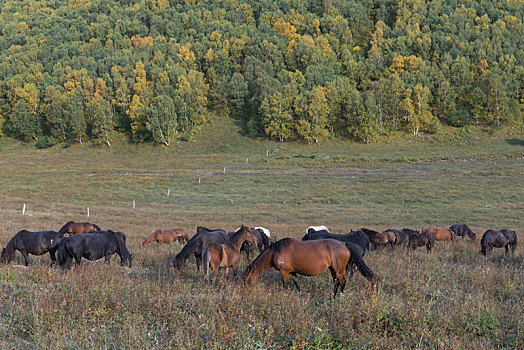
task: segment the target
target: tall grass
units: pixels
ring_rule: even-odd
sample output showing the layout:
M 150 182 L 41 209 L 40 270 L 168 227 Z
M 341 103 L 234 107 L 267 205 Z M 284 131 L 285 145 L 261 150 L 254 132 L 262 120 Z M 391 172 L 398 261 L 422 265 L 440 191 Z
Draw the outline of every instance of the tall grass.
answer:
M 222 120 L 192 139 L 169 148 L 123 144 L 110 148 L 79 146 L 38 150 L 26 145 L 0 144 L 0 243 L 4 245 L 19 230 L 58 230 L 67 220 L 91 221 L 102 227 L 124 231 L 128 236 L 128 247 L 135 256 L 132 269 L 120 267 L 116 258 L 109 266 L 99 262 L 85 262 L 68 273 L 49 267 L 49 257 L 30 257 L 31 265 L 26 269 L 15 265 L 23 261 L 17 252 L 17 263 L 0 267 L 0 348 L 370 348 L 377 349 L 426 348 L 439 349 L 524 348 L 524 270 L 522 245 L 514 257 L 502 258 L 500 249 L 487 259 L 479 254 L 479 242 L 438 243 L 434 252 L 427 255 L 421 248 L 408 256 L 399 249 L 374 252 L 364 259 L 385 283 L 375 290 L 358 273 L 347 285 L 345 294 L 335 300 L 330 299 L 332 284 L 329 272 L 317 277 L 300 277 L 303 292 L 282 289 L 279 274 L 271 270 L 261 276 L 258 284 L 246 289 L 238 281 L 204 284 L 192 261 L 182 272 L 172 268 L 173 256 L 181 249 L 178 244 L 141 248 L 141 241 L 156 228 L 183 227 L 193 234 L 197 225 L 235 230 L 240 223 L 269 227 L 275 240 L 285 237 L 300 238 L 308 225 L 324 224 L 337 233 L 364 226 L 377 229 L 396 227 L 448 226 L 465 222 L 481 236 L 485 229 L 509 227 L 517 231 L 519 242 L 524 242 L 522 223 L 523 144 L 504 137 L 489 137 L 482 134 L 454 142 L 428 141 L 393 141 L 389 144 L 373 145 L 333 142 L 320 145 L 283 144 L 243 138 L 234 125 Z M 27 215 L 20 215 L 23 203 L 27 204 Z M 85 217 L 89 206 L 91 217 Z

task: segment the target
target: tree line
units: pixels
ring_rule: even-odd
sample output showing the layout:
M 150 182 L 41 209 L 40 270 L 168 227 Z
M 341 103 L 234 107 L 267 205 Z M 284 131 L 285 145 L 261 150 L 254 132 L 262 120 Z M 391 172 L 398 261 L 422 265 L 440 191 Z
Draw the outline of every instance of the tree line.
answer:
M 25 140 L 46 138 L 48 142 L 96 142 L 109 144 L 116 133 L 127 133 L 134 142 L 152 141 L 168 145 L 204 122 L 211 113 L 223 113 L 242 121 L 248 133 L 282 141 L 298 139 L 316 143 L 332 135 L 368 142 L 391 133 L 417 134 L 421 132 L 436 133 L 441 125 L 462 126 L 473 124 L 522 126 L 524 117 L 524 2 L 517 0 L 496 1 L 480 0 L 427 1 L 417 0 L 130 0 L 12 1 L 0 0 L 0 133 Z

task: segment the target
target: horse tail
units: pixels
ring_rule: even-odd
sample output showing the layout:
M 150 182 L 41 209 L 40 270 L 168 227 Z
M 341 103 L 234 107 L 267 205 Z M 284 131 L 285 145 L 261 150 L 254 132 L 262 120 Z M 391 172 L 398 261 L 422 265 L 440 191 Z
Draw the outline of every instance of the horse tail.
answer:
M 14 255 L 18 241 L 19 241 L 21 232 L 23 232 L 24 231 L 19 231 L 8 243 L 4 249 L 2 251 L 0 261 L 3 263 L 8 263 L 14 259 Z
M 103 230 L 98 226 L 94 224 L 92 224 L 95 230 L 96 231 L 98 232 L 101 231 Z
M 264 249 L 268 248 L 270 244 L 269 239 L 269 238 L 264 232 L 260 234 L 260 235 L 262 239 L 262 244 Z
M 66 238 L 62 238 L 58 246 L 57 255 L 57 259 L 59 267 L 60 266 L 64 266 L 64 265 L 66 261 L 66 254 L 68 254 L 68 253 L 65 246 L 68 239 L 68 237 L 64 237 Z
M 128 250 L 124 243 L 123 234 L 119 232 L 112 232 L 113 236 L 116 240 L 118 244 L 119 254 L 121 258 L 121 265 L 123 265 L 125 261 L 128 265 L 129 267 L 131 264 L 131 255 Z
M 202 266 L 204 277 L 206 278 L 208 277 L 210 260 L 210 254 L 209 247 L 206 247 L 203 252 L 202 257 Z
M 361 255 L 357 250 L 352 244 L 346 244 L 347 247 L 350 253 L 350 258 L 348 264 L 355 264 L 360 272 L 365 278 L 374 283 L 380 283 L 382 282 L 380 278 L 366 265 Z

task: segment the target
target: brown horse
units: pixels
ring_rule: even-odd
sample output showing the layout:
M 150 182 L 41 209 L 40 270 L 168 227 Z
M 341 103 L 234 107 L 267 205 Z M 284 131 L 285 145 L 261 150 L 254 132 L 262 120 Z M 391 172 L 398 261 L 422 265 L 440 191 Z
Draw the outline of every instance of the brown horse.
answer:
M 396 235 L 392 231 L 379 232 L 369 229 L 365 228 L 361 228 L 361 231 L 365 233 L 369 238 L 374 250 L 375 250 L 379 247 L 383 248 L 386 244 L 390 245 L 393 250 L 396 242 Z
M 296 287 L 300 291 L 297 274 L 308 276 L 315 276 L 320 274 L 329 268 L 333 279 L 334 287 L 333 297 L 335 297 L 339 288 L 342 293 L 346 282 L 344 274 L 345 268 L 348 262 L 354 262 L 362 274 L 370 280 L 379 282 L 381 280 L 367 267 L 359 253 L 351 254 L 344 243 L 333 239 L 325 239 L 309 241 L 300 241 L 289 238 L 285 238 L 272 244 L 259 255 L 246 269 L 243 277 L 244 283 L 249 284 L 258 280 L 258 276 L 272 267 L 279 271 L 281 276 L 284 288 L 288 288 L 288 280 L 291 277 Z
M 209 266 L 211 265 L 214 274 L 213 278 L 215 281 L 220 268 L 226 268 L 224 278 L 227 278 L 229 272 L 229 268 L 232 267 L 235 278 L 237 274 L 237 269 L 240 259 L 240 250 L 244 242 L 249 241 L 255 243 L 257 238 L 248 227 L 242 225 L 240 229 L 238 230 L 231 236 L 230 241 L 223 244 L 212 242 L 209 243 L 207 247 L 203 252 L 203 271 L 205 276 L 205 280 L 208 280 L 209 276 Z
M 185 244 L 189 240 L 188 233 L 183 229 L 176 228 L 178 229 L 163 230 L 165 229 L 159 229 L 153 232 L 144 240 L 143 245 L 144 247 L 149 244 L 153 242 L 171 244 L 177 241 L 181 244 Z
M 449 241 L 447 240 L 454 241 L 456 238 L 454 232 L 448 229 L 444 228 L 444 229 L 432 227 L 430 227 L 425 229 L 426 231 L 431 232 L 435 235 L 435 240 L 438 241 Z
M 409 237 L 408 244 L 407 249 L 408 247 L 408 251 L 407 252 L 409 256 L 409 250 L 415 250 L 417 247 L 422 246 L 426 246 L 427 252 L 430 252 L 434 244 L 435 240 L 435 236 L 431 231 L 423 230 L 423 232 L 418 234 L 414 234 Z
M 61 234 L 65 234 L 67 233 L 71 235 L 78 233 L 85 233 L 90 232 L 101 231 L 100 227 L 94 224 L 87 222 L 78 223 L 71 221 L 69 221 L 57 232 Z

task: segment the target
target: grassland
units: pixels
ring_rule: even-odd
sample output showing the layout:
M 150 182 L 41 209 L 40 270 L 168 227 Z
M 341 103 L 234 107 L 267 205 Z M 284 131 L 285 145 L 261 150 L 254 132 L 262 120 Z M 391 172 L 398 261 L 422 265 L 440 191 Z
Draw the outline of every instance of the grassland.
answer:
M 246 291 L 239 283 L 204 284 L 191 262 L 183 272 L 173 270 L 171 263 L 179 245 L 141 247 L 141 241 L 155 228 L 183 227 L 194 234 L 197 224 L 233 230 L 241 224 L 268 226 L 274 238 L 301 237 L 307 225 L 324 224 L 337 233 L 364 226 L 376 229 L 433 226 L 447 227 L 455 223 L 467 223 L 480 235 L 488 228 L 511 228 L 517 231 L 519 241 L 524 243 L 523 218 L 524 143 L 522 135 L 492 135 L 478 131 L 452 141 L 426 140 L 396 141 L 370 145 L 333 141 L 318 145 L 286 144 L 244 138 L 232 121 L 219 120 L 189 141 L 166 147 L 122 143 L 110 148 L 83 145 L 38 150 L 32 146 L 4 140 L 0 145 L 0 242 L 3 246 L 17 230 L 57 230 L 64 222 L 89 220 L 104 228 L 120 230 L 128 234 L 128 246 L 135 255 L 133 268 L 120 268 L 117 258 L 108 267 L 101 262 L 87 263 L 66 273 L 48 267 L 49 257 L 31 257 L 31 266 L 26 269 L 12 265 L 0 267 L 0 348 L 341 348 L 421 348 L 436 349 L 524 348 L 524 272 L 522 243 L 515 257 L 500 258 L 502 250 L 487 259 L 479 255 L 479 242 L 461 241 L 454 244 L 438 244 L 432 255 L 420 250 L 409 256 L 399 250 L 374 252 L 365 261 L 385 282 L 375 291 L 359 274 L 351 280 L 343 296 L 332 302 L 330 274 L 312 278 L 300 277 L 303 292 L 282 289 L 277 271 L 267 271 L 256 286 Z M 20 215 L 25 202 L 27 215 Z

